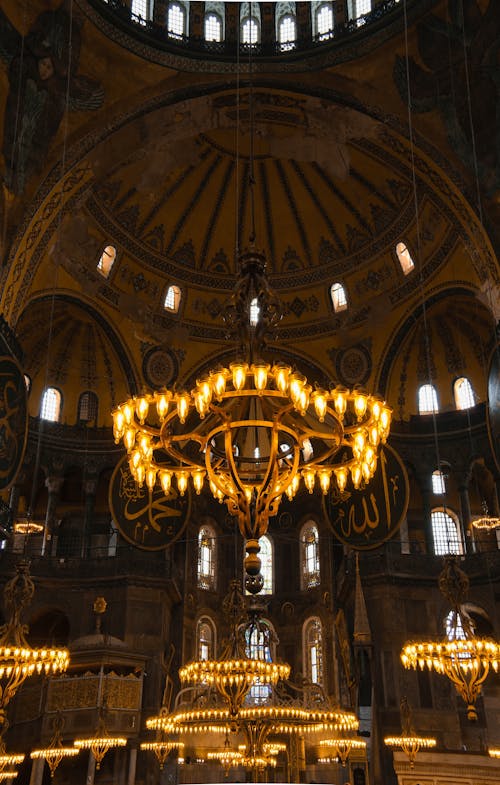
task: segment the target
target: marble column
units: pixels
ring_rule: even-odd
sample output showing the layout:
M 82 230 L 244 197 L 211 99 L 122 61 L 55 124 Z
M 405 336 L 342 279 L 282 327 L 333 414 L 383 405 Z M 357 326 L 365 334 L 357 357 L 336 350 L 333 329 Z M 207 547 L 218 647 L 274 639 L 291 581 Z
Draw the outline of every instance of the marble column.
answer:
M 45 758 L 36 758 L 32 764 L 29 785 L 41 785 L 43 778 L 45 763 Z
M 94 785 L 94 781 L 96 768 L 96 761 L 93 753 L 89 750 L 89 755 L 88 762 L 86 779 L 85 781 L 86 785 Z
M 129 760 L 128 776 L 127 785 L 134 785 L 135 781 L 136 770 L 137 758 L 137 747 L 130 747 Z
M 64 482 L 64 478 L 60 476 L 48 476 L 45 481 L 45 485 L 48 490 L 47 510 L 46 513 L 44 534 L 42 548 L 42 555 L 52 555 L 53 547 L 53 539 L 56 519 L 55 515 L 61 489 Z

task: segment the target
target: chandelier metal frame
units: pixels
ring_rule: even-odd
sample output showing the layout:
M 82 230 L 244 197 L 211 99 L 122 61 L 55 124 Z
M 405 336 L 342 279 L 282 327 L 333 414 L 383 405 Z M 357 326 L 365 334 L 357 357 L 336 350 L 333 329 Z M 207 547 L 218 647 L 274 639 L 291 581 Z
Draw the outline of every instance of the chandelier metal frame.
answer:
M 384 740 L 384 744 L 389 747 L 402 749 L 409 759 L 410 768 L 413 769 L 416 757 L 419 750 L 424 748 L 429 749 L 436 746 L 436 739 L 432 737 L 423 737 L 415 735 L 408 735 L 402 734 L 401 736 L 385 737 Z

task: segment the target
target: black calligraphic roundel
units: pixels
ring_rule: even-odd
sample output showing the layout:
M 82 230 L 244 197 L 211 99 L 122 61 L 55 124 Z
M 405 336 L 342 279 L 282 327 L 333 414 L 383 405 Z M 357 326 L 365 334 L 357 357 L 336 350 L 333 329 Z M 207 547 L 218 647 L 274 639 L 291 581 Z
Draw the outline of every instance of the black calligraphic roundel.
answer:
M 167 548 L 182 534 L 189 518 L 191 505 L 191 490 L 187 490 L 184 496 L 180 496 L 173 484 L 167 498 L 158 484 L 151 493 L 145 485 L 139 489 L 130 472 L 127 455 L 118 464 L 111 479 L 109 490 L 109 503 L 113 518 L 120 532 L 125 539 L 140 549 L 149 550 L 159 550 Z
M 377 469 L 372 479 L 364 489 L 354 490 L 349 484 L 341 494 L 336 487 L 323 497 L 324 512 L 334 534 L 340 541 L 356 550 L 364 550 L 376 548 L 396 533 L 405 517 L 409 499 L 409 485 L 406 470 L 397 452 L 386 444 L 380 451 Z
M 0 355 L 0 491 L 4 490 L 10 486 L 15 479 L 23 459 L 26 444 L 28 423 L 26 385 L 23 372 L 16 359 L 7 355 Z
M 488 404 L 487 409 L 488 415 L 487 419 L 489 436 L 491 447 L 497 466 L 500 472 L 500 344 L 497 344 L 492 355 L 488 379 Z

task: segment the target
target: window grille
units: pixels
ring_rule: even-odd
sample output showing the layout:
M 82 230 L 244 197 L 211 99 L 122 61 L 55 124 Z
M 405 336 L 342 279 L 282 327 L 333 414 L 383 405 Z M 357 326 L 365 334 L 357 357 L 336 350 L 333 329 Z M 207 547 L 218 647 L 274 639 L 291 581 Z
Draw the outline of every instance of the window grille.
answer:
M 436 391 L 433 385 L 429 384 L 425 384 L 420 387 L 418 393 L 418 408 L 420 414 L 438 413 L 438 407 Z
M 42 398 L 40 414 L 41 419 L 54 422 L 58 422 L 60 417 L 61 401 L 61 393 L 56 388 L 48 387 L 44 392 Z

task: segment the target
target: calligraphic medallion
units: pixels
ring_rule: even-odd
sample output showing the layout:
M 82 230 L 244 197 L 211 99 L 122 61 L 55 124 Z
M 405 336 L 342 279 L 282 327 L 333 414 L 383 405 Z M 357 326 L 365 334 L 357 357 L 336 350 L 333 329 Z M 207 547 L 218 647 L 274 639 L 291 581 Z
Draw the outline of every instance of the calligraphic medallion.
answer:
M 167 548 L 180 537 L 188 522 L 191 506 L 191 494 L 189 488 L 182 497 L 173 486 L 166 497 L 161 488 L 157 485 L 151 493 L 146 486 L 139 488 L 130 472 L 127 457 L 125 455 L 115 469 L 109 487 L 109 503 L 113 518 L 120 532 L 126 540 L 140 549 L 149 550 L 159 550 Z
M 397 452 L 386 444 L 380 452 L 377 469 L 369 484 L 362 490 L 346 490 L 340 493 L 336 487 L 323 497 L 324 512 L 334 534 L 340 541 L 356 550 L 366 550 L 376 548 L 396 533 L 405 517 L 409 500 L 409 484 L 406 470 Z
M 488 380 L 488 395 L 487 416 L 488 432 L 492 451 L 499 471 L 500 471 L 500 344 L 497 344 L 494 348 L 490 362 Z
M 22 462 L 26 445 L 28 425 L 27 402 L 27 392 L 24 374 L 18 362 L 14 357 L 1 354 L 0 359 L 0 491 L 4 490 L 10 486 L 15 479 Z

